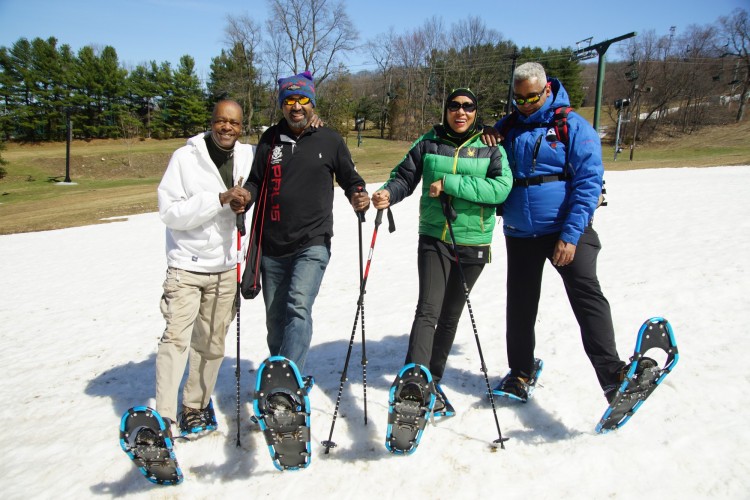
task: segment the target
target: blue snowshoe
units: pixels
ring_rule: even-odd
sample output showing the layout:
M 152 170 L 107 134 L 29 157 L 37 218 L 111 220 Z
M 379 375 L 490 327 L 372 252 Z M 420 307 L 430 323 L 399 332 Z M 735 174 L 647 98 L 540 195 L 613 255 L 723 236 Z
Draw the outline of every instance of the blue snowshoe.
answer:
M 415 452 L 434 406 L 436 397 L 431 388 L 432 376 L 426 367 L 409 363 L 401 369 L 389 392 L 389 410 L 387 432 L 385 444 L 387 449 L 394 454 L 410 454 Z
M 622 382 L 613 394 L 609 396 L 610 404 L 596 427 L 596 432 L 605 433 L 619 428 L 626 424 L 633 415 L 656 389 L 673 369 L 679 359 L 679 355 L 672 328 L 666 319 L 659 317 L 655 317 L 644 322 L 638 333 L 635 350 Z M 663 350 L 666 354 L 666 360 L 661 368 L 652 358 L 644 356 L 651 349 Z
M 295 363 L 281 356 L 272 356 L 264 361 L 258 369 L 253 407 L 257 419 L 265 438 L 275 467 L 280 470 L 297 470 L 309 466 L 311 459 L 310 430 L 310 404 L 307 392 L 312 385 L 312 380 L 303 380 Z
M 175 485 L 183 482 L 183 475 L 174 453 L 174 448 L 167 422 L 153 409 L 143 406 L 137 406 L 126 411 L 121 418 L 120 431 L 120 444 L 122 449 L 150 482 L 161 485 Z

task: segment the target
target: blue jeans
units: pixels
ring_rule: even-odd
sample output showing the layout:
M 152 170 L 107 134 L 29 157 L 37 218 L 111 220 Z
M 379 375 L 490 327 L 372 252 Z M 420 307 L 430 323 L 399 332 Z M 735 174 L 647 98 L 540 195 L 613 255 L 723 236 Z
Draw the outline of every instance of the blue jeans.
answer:
M 267 341 L 270 354 L 283 356 L 293 361 L 302 373 L 312 336 L 312 307 L 319 290 L 330 256 L 330 250 L 326 246 L 319 245 L 309 247 L 293 255 L 279 258 L 275 257 L 263 256 L 261 265 L 262 279 L 262 289 L 266 310 Z

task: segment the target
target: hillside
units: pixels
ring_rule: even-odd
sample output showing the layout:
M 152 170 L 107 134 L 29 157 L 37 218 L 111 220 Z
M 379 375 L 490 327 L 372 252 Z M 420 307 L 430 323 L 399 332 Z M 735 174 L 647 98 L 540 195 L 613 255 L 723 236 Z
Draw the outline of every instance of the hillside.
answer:
M 58 184 L 65 179 L 65 143 L 25 144 L 8 144 L 2 155 L 9 163 L 4 167 L 8 173 L 0 182 L 0 234 L 6 234 L 55 229 L 107 222 L 109 218 L 156 211 L 155 188 L 173 151 L 185 143 L 184 138 L 164 141 L 153 140 L 131 141 L 104 140 L 72 141 L 69 173 L 72 185 Z M 696 133 L 679 137 L 664 137 L 649 143 L 639 143 L 631 162 L 628 149 L 620 154 L 617 161 L 613 161 L 613 146 L 603 145 L 603 156 L 606 170 L 625 170 L 651 168 L 698 167 L 750 164 L 750 120 L 740 124 L 730 124 L 719 127 L 708 127 Z M 411 143 L 407 141 L 387 141 L 374 137 L 375 131 L 369 131 L 358 148 L 356 133 L 350 133 L 347 141 L 358 169 L 368 183 L 385 181 L 390 171 L 403 157 Z M 258 140 L 252 136 L 248 142 Z M 581 112 L 587 116 L 586 108 Z

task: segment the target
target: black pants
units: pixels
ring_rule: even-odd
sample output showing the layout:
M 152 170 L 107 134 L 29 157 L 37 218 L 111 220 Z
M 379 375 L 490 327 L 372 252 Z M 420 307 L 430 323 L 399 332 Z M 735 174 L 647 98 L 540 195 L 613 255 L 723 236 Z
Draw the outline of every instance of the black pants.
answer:
M 569 301 L 580 328 L 584 349 L 592 364 L 602 389 L 618 382 L 618 370 L 624 365 L 617 352 L 610 306 L 603 294 L 596 273 L 597 257 L 601 247 L 597 233 L 589 226 L 580 237 L 572 264 L 555 268 L 562 278 Z M 529 373 L 533 366 L 535 342 L 535 327 L 545 260 L 551 260 L 559 233 L 536 238 L 517 238 L 506 236 L 506 243 L 508 270 L 507 283 L 506 338 L 509 365 L 512 371 Z
M 419 296 L 410 336 L 406 362 L 420 364 L 429 368 L 435 382 L 439 382 L 444 373 L 449 353 L 453 344 L 459 320 L 466 302 L 464 288 L 459 269 L 454 259 L 439 247 L 444 244 L 436 241 L 434 245 L 420 245 L 418 252 Z M 469 289 L 474 285 L 484 267 L 484 263 L 461 263 Z

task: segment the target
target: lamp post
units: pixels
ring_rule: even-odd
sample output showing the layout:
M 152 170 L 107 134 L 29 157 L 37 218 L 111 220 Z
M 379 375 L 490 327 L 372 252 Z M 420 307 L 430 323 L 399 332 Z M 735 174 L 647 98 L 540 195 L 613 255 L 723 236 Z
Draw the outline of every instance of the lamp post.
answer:
M 630 147 L 630 153 L 629 160 L 632 161 L 633 159 L 636 141 L 637 137 L 638 127 L 640 117 L 641 95 L 644 92 L 649 93 L 654 89 L 649 86 L 644 89 L 640 89 L 639 85 L 634 85 L 633 89 L 636 99 L 637 99 L 635 117 L 635 121 L 633 129 L 633 138 Z
M 364 125 L 365 117 L 359 118 L 357 114 L 359 113 L 355 114 L 355 123 L 357 130 L 357 148 L 361 147 L 362 141 L 362 136 L 361 132 Z
M 72 137 L 71 108 L 65 108 L 66 120 L 66 163 L 65 176 L 64 183 L 71 183 L 70 172 L 70 148 Z

